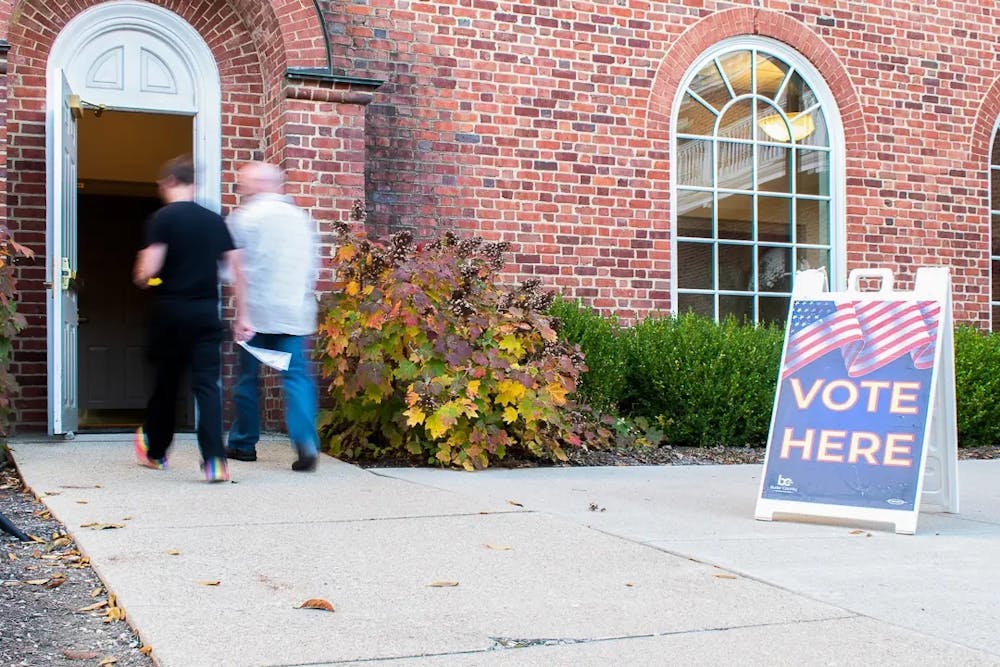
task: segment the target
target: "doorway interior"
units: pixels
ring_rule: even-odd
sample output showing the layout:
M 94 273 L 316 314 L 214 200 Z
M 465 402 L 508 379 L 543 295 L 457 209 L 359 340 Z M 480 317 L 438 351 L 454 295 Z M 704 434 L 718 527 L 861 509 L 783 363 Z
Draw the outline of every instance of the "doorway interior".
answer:
M 106 110 L 84 112 L 78 126 L 78 266 L 76 286 L 78 298 L 79 427 L 81 431 L 115 432 L 134 429 L 141 424 L 152 381 L 151 369 L 146 360 L 146 320 L 150 294 L 132 285 L 131 273 L 136 253 L 143 245 L 147 218 L 160 206 L 156 182 L 159 167 L 169 158 L 193 152 L 193 116 Z M 177 427 L 190 430 L 194 422 L 193 404 L 186 383 L 179 396 Z

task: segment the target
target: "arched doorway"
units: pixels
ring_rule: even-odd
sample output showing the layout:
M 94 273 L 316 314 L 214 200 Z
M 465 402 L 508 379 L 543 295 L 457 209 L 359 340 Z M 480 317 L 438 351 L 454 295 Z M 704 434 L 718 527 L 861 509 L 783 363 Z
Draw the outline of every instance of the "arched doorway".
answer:
M 118 198 L 100 210 L 121 205 L 136 214 L 155 202 L 143 190 L 161 159 L 180 152 L 192 152 L 198 169 L 197 199 L 210 208 L 219 209 L 221 196 L 221 99 L 219 70 L 208 46 L 195 29 L 175 13 L 152 4 L 130 0 L 118 0 L 91 7 L 70 21 L 55 40 L 47 63 L 47 174 L 46 279 L 48 338 L 49 432 L 70 434 L 77 430 L 80 412 L 88 402 L 108 408 L 135 406 L 142 396 L 141 375 L 129 367 L 141 362 L 141 334 L 136 321 L 121 320 L 135 311 L 108 294 L 90 294 L 91 308 L 100 308 L 100 323 L 92 310 L 80 318 L 80 286 L 101 284 L 97 271 L 119 264 L 108 255 L 127 255 L 131 250 L 117 230 L 101 226 L 100 215 L 85 207 L 98 226 L 88 229 L 80 228 L 80 204 L 91 197 L 78 187 L 92 181 L 117 192 Z M 104 179 L 105 171 L 94 170 L 82 181 L 80 169 L 118 150 L 116 162 L 133 164 L 126 173 Z M 97 246 L 105 261 L 92 261 L 92 280 L 81 271 L 80 248 L 93 247 L 97 235 L 103 244 L 118 240 L 118 245 Z M 83 154 L 88 131 L 101 136 Z M 93 372 L 81 376 L 80 369 L 89 365 Z M 88 327 L 81 338 L 80 324 Z M 96 192 L 111 197 L 115 192 Z

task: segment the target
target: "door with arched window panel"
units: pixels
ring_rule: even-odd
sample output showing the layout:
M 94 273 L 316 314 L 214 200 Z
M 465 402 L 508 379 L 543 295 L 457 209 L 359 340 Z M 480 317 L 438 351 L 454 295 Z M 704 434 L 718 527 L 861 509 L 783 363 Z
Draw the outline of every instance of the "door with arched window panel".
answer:
M 991 254 L 991 330 L 996 331 L 1000 330 L 1000 122 L 998 122 L 994 135 L 991 148 L 990 169 L 990 182 Z
M 785 322 L 795 270 L 825 267 L 834 285 L 842 272 L 840 204 L 843 189 L 840 174 L 842 135 L 833 99 L 820 77 L 804 57 L 771 40 L 745 38 L 724 42 L 703 55 L 687 74 L 674 115 L 673 181 L 674 185 L 674 303 L 676 312 L 692 311 L 719 319 L 731 316 L 754 322 Z

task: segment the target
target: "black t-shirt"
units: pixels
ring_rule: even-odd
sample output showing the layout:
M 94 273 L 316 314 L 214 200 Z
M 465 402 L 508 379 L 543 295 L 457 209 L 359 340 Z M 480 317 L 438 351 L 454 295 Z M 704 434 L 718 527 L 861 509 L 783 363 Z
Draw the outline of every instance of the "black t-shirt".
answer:
M 167 204 L 151 216 L 147 224 L 147 245 L 161 243 L 167 246 L 165 261 L 158 275 L 163 283 L 153 289 L 159 298 L 197 300 L 218 298 L 218 273 L 219 263 L 224 253 L 234 249 L 234 243 L 222 216 L 189 200 Z

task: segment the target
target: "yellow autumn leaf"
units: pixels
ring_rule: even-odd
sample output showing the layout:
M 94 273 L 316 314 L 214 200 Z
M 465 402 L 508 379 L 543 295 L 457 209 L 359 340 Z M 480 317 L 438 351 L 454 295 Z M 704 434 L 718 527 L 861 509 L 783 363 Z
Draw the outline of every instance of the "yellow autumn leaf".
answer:
M 513 334 L 508 334 L 502 338 L 499 344 L 499 348 L 508 352 L 514 355 L 518 358 L 524 354 L 524 348 L 517 336 Z
M 547 385 L 547 391 L 553 398 L 556 405 L 562 405 L 566 403 L 568 391 L 563 384 L 557 382 L 553 382 Z
M 345 288 L 345 293 L 351 296 L 355 296 L 359 293 L 360 287 L 357 281 L 350 281 Z
M 357 252 L 353 245 L 344 245 L 337 249 L 336 258 L 339 261 L 348 261 L 352 259 L 356 256 Z
M 481 380 L 472 380 L 468 382 L 466 390 L 466 395 L 471 399 L 477 398 L 479 395 Z
M 517 410 L 511 406 L 507 406 L 504 411 L 502 417 L 505 423 L 509 424 L 515 422 L 519 416 Z
M 424 422 L 426 418 L 426 414 L 417 406 L 413 406 L 402 413 L 407 416 L 407 426 L 415 426 Z
M 515 403 L 519 399 L 526 393 L 526 388 L 519 382 L 513 380 L 505 379 L 498 383 L 498 392 L 494 402 L 500 405 L 507 405 Z
M 153 649 L 151 645 L 146 645 L 137 650 L 139 651 L 138 652 L 144 655 L 149 655 L 152 651 Z
M 437 412 L 426 418 L 424 424 L 432 439 L 437 439 L 443 436 L 448 431 L 448 425 L 444 423 L 444 420 L 440 412 Z
M 427 586 L 432 587 L 456 587 L 459 585 L 459 581 L 434 581 Z

